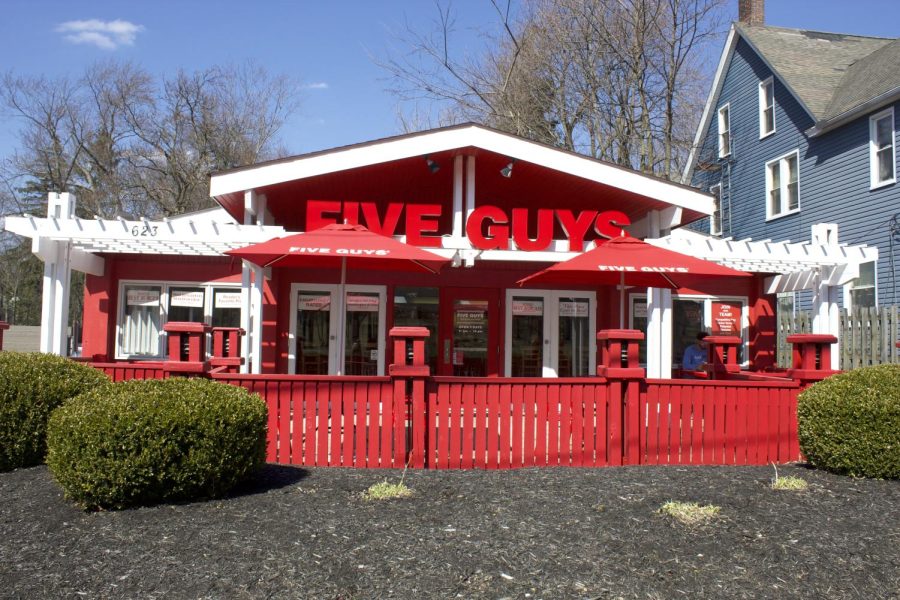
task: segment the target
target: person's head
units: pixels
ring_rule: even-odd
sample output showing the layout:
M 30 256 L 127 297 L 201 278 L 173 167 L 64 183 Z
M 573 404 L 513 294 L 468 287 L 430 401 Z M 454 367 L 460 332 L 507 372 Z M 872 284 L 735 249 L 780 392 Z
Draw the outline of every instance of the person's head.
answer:
M 705 345 L 706 343 L 706 339 L 705 339 L 708 335 L 705 331 L 701 331 L 697 333 L 696 338 L 697 344 L 701 345 Z

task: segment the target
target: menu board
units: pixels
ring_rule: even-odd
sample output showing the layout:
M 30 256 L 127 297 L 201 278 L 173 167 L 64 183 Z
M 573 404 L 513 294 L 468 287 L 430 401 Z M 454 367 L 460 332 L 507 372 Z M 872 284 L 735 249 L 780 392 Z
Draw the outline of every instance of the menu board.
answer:
M 712 317 L 711 330 L 713 335 L 741 335 L 741 311 L 742 307 L 740 302 L 712 301 Z

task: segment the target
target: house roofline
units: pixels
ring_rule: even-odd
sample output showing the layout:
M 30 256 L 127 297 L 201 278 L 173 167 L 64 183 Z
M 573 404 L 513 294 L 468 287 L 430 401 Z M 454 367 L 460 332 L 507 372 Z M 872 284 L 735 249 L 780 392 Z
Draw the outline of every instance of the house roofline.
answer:
M 900 87 L 896 87 L 829 119 L 822 120 L 815 123 L 814 126 L 808 129 L 804 133 L 810 137 L 815 137 L 833 130 L 868 113 L 879 109 L 894 102 L 900 98 Z

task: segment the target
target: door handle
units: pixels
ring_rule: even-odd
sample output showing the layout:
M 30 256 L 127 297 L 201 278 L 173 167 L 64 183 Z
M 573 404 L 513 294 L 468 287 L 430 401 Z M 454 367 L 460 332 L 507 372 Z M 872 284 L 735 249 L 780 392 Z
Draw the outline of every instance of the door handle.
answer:
M 445 364 L 450 364 L 450 359 L 451 339 L 445 339 L 444 341 L 443 356 L 443 360 Z

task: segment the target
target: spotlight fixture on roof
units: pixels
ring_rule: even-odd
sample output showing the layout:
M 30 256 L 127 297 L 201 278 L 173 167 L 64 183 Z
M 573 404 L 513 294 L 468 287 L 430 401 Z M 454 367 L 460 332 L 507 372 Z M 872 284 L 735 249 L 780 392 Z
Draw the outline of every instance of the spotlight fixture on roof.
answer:
M 506 178 L 510 178 L 511 176 L 515 161 L 515 159 L 511 159 L 509 163 L 505 167 L 500 170 L 501 175 Z
M 440 169 L 440 165 L 435 161 L 430 158 L 431 157 L 426 156 L 425 158 L 426 164 L 429 170 L 432 174 L 437 173 Z

